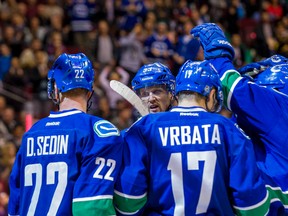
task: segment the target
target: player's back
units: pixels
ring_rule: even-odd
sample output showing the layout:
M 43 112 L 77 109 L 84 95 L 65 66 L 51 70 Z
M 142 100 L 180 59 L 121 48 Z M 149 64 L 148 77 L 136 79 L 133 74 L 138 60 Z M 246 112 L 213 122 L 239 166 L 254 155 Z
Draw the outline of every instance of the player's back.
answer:
M 258 165 L 265 175 L 267 175 L 274 180 L 267 180 L 267 184 L 268 184 L 274 187 L 280 186 L 283 191 L 288 189 L 288 185 L 286 179 L 288 178 L 288 174 L 286 166 L 288 162 L 288 151 L 283 151 L 283 149 L 287 148 L 288 142 L 288 135 L 286 132 L 288 129 L 288 96 L 274 90 L 263 87 L 260 87 L 252 83 L 247 84 L 242 79 L 234 90 L 232 99 L 234 112 L 237 114 L 237 122 L 241 128 L 243 128 L 252 140 L 255 145 L 255 149 Z M 243 101 L 243 95 L 248 95 L 253 99 L 247 99 L 248 96 Z M 246 106 L 239 106 L 239 104 L 243 104 L 244 102 Z M 241 101 L 238 103 L 235 102 L 236 100 Z
M 17 212 L 17 207 L 12 206 L 18 202 L 17 199 L 20 199 L 20 215 L 72 215 L 72 202 L 73 198 L 78 198 L 79 191 L 91 191 L 91 194 L 80 195 L 85 196 L 98 195 L 97 193 L 93 194 L 96 187 L 87 183 L 91 180 L 94 173 L 91 168 L 91 177 L 87 174 L 86 179 L 79 180 L 78 178 L 81 172 L 89 170 L 88 166 L 95 167 L 97 162 L 94 159 L 104 151 L 108 151 L 110 145 L 119 143 L 118 136 L 111 136 L 104 140 L 98 137 L 104 136 L 106 132 L 101 129 L 101 126 L 106 127 L 111 126 L 108 122 L 92 115 L 88 115 L 78 110 L 70 110 L 50 114 L 49 117 L 43 119 L 34 124 L 32 128 L 23 136 L 22 144 L 16 159 L 16 164 L 10 178 L 21 180 L 14 186 L 20 188 L 20 197 L 15 197 L 15 194 L 11 194 L 10 209 L 10 213 Z M 111 127 L 109 133 L 119 133 L 116 128 Z M 104 187 L 101 192 L 105 191 Z M 91 163 L 91 158 L 94 158 Z
M 203 108 L 198 107 L 190 108 L 184 108 L 176 107 L 170 112 L 160 113 L 145 117 L 130 128 L 125 136 L 126 141 L 134 144 L 131 148 L 136 148 L 142 161 L 147 165 L 146 171 L 149 177 L 147 190 L 148 202 L 146 206 L 144 215 L 199 215 L 203 214 L 220 215 L 233 215 L 232 202 L 235 207 L 247 207 L 255 204 L 263 200 L 266 192 L 263 188 L 262 182 L 259 178 L 258 172 L 253 165 L 255 163 L 252 146 L 248 139 L 235 127 L 231 121 L 220 115 L 206 112 Z M 251 199 L 242 200 L 244 194 L 250 192 L 251 187 L 255 193 Z M 240 181 L 246 178 L 245 176 L 252 176 L 257 177 L 252 181 Z M 132 143 L 134 138 L 133 134 L 138 134 L 141 133 L 141 138 Z M 137 178 L 138 184 L 141 185 L 141 172 Z M 254 168 L 249 169 L 248 165 Z

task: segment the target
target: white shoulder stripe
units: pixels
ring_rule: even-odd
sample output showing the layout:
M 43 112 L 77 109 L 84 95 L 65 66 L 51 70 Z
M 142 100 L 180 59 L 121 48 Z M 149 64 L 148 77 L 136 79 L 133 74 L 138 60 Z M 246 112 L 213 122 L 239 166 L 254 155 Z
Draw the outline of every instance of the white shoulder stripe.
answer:
M 146 191 L 144 194 L 137 196 L 125 194 L 116 190 L 114 190 L 114 193 L 122 197 L 128 198 L 131 199 L 139 199 L 143 198 L 147 195 Z
M 230 69 L 230 70 L 225 71 L 223 75 L 221 76 L 220 81 L 223 81 L 225 77 L 228 73 L 238 73 L 241 77 L 241 75 L 238 71 L 234 69 Z
M 49 115 L 48 117 L 50 118 L 54 118 L 63 117 L 76 114 L 81 113 L 83 112 L 79 110 L 73 110 L 75 111 L 71 111 L 62 113 L 54 113 Z
M 118 212 L 122 214 L 123 215 L 134 215 L 140 210 L 138 210 L 134 212 L 127 212 L 121 211 L 115 206 L 114 206 L 117 211 Z
M 232 206 L 236 209 L 243 210 L 249 210 L 254 209 L 264 204 L 267 200 L 269 196 L 269 194 L 270 193 L 266 192 L 266 195 L 264 199 L 260 202 L 251 206 L 246 207 L 242 207 Z
M 109 199 L 113 199 L 113 196 L 111 195 L 101 195 L 92 197 L 74 198 L 73 201 L 73 202 L 77 202 L 90 201 L 94 200 Z
M 169 111 L 172 112 L 202 112 L 200 111 L 205 112 L 207 112 L 204 108 L 200 108 L 200 107 L 195 108 L 191 107 L 192 108 L 187 108 L 175 107 L 177 108 L 173 108 Z
M 279 187 L 273 187 L 269 185 L 265 185 L 267 189 L 268 186 L 269 188 L 275 191 L 276 190 L 278 190 L 282 192 L 280 193 L 287 194 L 288 194 L 288 191 L 284 191 Z

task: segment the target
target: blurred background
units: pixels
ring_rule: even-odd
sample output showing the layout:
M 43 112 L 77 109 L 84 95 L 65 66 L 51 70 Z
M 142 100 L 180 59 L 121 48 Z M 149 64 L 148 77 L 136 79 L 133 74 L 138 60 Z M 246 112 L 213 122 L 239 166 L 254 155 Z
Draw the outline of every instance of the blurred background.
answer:
M 48 100 L 46 91 L 47 81 L 47 73 L 53 62 L 61 53 L 85 53 L 93 63 L 95 72 L 94 94 L 92 99 L 93 103 L 88 112 L 111 121 L 121 130 L 130 126 L 139 116 L 132 106 L 110 88 L 108 82 L 112 79 L 121 81 L 130 87 L 130 83 L 138 69 L 144 64 L 157 61 L 168 65 L 175 76 L 180 66 L 188 59 L 201 60 L 203 54 L 198 41 L 191 37 L 190 31 L 194 26 L 207 22 L 214 22 L 221 26 L 235 50 L 235 56 L 234 63 L 237 68 L 254 61 L 258 61 L 277 53 L 288 58 L 288 0 L 282 0 L 179 0 L 47 0 L 0 0 L 0 216 L 7 215 L 7 204 L 9 196 L 8 179 L 16 154 L 20 146 L 23 133 L 30 128 L 33 123 L 49 114 L 50 110 L 57 110 L 52 101 Z

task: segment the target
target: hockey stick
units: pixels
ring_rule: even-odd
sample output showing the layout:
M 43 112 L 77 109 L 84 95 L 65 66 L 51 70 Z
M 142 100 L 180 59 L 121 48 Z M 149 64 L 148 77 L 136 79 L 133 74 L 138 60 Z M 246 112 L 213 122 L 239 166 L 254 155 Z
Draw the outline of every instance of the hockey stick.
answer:
M 145 116 L 145 115 L 149 114 L 148 108 L 133 90 L 124 84 L 116 80 L 111 80 L 110 82 L 110 86 L 113 90 L 119 94 L 124 98 L 132 105 L 137 109 L 141 116 Z

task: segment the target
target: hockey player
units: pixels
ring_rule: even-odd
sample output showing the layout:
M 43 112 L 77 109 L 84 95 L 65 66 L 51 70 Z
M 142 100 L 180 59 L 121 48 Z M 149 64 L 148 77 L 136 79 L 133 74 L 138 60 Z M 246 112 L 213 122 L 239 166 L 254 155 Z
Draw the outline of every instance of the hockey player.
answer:
M 137 72 L 131 83 L 133 89 L 136 93 L 147 105 L 150 113 L 154 113 L 168 111 L 176 103 L 175 94 L 175 78 L 168 67 L 161 63 L 157 62 L 155 63 L 147 64 L 141 67 Z
M 228 109 L 235 114 L 236 120 L 239 125 L 253 141 L 254 145 L 257 162 L 268 189 L 271 197 L 276 196 L 273 200 L 273 206 L 288 206 L 288 198 L 287 194 L 288 188 L 288 171 L 287 167 L 288 161 L 288 153 L 287 149 L 288 145 L 288 97 L 276 91 L 257 85 L 249 79 L 245 77 L 241 77 L 241 74 L 237 72 L 232 63 L 234 56 L 234 51 L 231 45 L 228 41 L 220 27 L 213 23 L 206 23 L 195 27 L 191 30 L 191 34 L 200 38 L 201 45 L 203 46 L 205 59 L 214 65 L 220 76 L 223 88 L 224 98 L 224 103 Z M 277 215 L 281 215 L 285 213 L 279 211 Z
M 115 205 L 119 215 L 223 215 L 243 214 L 248 215 L 265 215 L 269 207 L 269 197 L 258 171 L 251 141 L 228 119 L 218 114 L 210 113 L 220 111 L 223 97 L 219 77 L 213 66 L 206 61 L 194 63 L 188 60 L 181 68 L 176 78 L 176 93 L 180 104 L 167 112 L 161 112 L 153 115 L 149 114 L 143 117 L 130 127 L 124 135 L 124 156 L 123 169 L 115 186 Z
M 267 87 L 283 93 L 287 95 L 288 95 L 288 60 L 286 57 L 279 55 L 273 55 L 273 56 L 262 61 L 258 62 L 254 62 L 240 68 L 237 70 L 243 75 L 247 75 L 251 77 L 253 81 L 259 85 Z
M 114 183 L 118 174 L 122 158 L 123 140 L 118 129 L 109 122 L 98 117 L 86 114 L 87 106 L 93 91 L 94 72 L 91 63 L 85 55 L 81 53 L 68 55 L 64 53 L 57 58 L 48 74 L 48 95 L 59 107 L 59 112 L 51 112 L 49 116 L 36 122 L 24 136 L 10 178 L 10 196 L 8 210 L 9 215 L 115 215 L 113 204 L 113 195 Z

